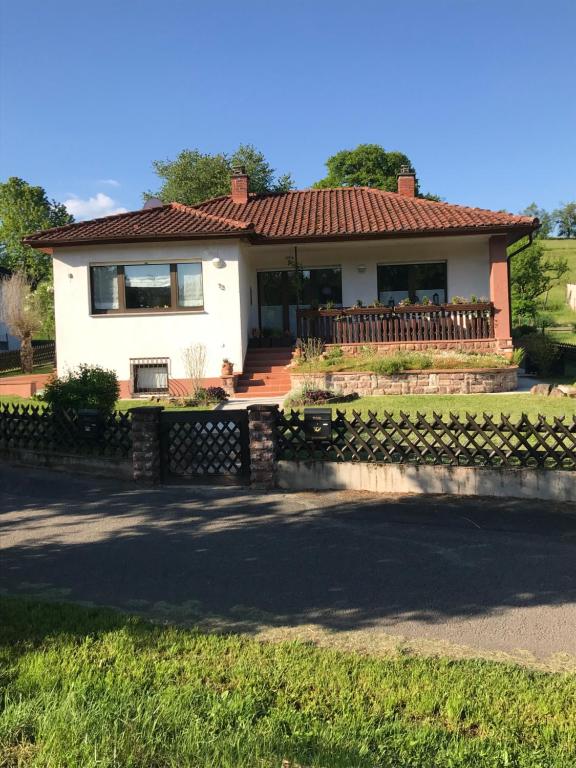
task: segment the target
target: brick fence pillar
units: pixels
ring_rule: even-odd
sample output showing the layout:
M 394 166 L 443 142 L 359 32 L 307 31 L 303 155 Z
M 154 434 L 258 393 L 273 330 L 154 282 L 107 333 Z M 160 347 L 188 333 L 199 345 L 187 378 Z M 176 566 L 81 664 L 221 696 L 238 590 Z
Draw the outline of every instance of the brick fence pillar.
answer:
M 133 479 L 138 482 L 149 485 L 159 484 L 161 477 L 160 421 L 163 407 L 145 406 L 131 409 L 132 421 L 132 434 L 133 448 L 132 452 L 133 470 Z
M 264 489 L 275 488 L 277 463 L 276 456 L 276 424 L 278 412 L 278 405 L 253 405 L 248 407 L 248 417 L 250 452 L 250 482 L 253 487 Z

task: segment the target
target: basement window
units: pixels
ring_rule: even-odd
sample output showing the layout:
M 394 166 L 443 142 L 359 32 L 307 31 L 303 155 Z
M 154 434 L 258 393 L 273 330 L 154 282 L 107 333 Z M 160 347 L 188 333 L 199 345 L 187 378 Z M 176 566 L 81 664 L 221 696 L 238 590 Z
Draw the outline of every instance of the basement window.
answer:
M 132 389 L 134 394 L 168 394 L 169 390 L 169 358 L 134 358 L 130 360 Z

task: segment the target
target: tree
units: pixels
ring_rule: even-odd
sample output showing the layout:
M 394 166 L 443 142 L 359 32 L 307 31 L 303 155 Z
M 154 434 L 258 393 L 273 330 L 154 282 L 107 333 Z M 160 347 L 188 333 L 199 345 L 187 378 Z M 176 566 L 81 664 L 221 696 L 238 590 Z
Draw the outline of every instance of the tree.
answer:
M 536 203 L 533 202 L 522 211 L 521 210 L 521 215 L 532 217 L 537 217 L 540 221 L 540 228 L 536 234 L 535 232 L 535 237 L 544 238 L 549 238 L 555 226 L 553 215 L 548 212 L 544 209 L 538 207 Z
M 559 283 L 568 271 L 568 263 L 566 258 L 555 256 L 546 256 L 542 241 L 536 240 L 529 247 L 511 258 L 511 287 L 513 322 L 515 326 L 523 324 L 533 325 L 537 323 L 539 314 L 544 307 L 542 299 L 546 297 L 552 287 Z M 517 248 L 518 243 L 512 247 Z
M 31 373 L 33 369 L 32 335 L 41 327 L 42 321 L 33 292 L 25 275 L 21 272 L 16 272 L 2 281 L 1 287 L 2 299 L 0 305 L 0 316 L 7 326 L 11 334 L 15 336 L 20 340 L 21 346 L 20 350 L 21 366 L 24 373 Z
M 197 150 L 182 150 L 175 160 L 153 161 L 155 174 L 164 181 L 158 193 L 145 193 L 144 198 L 158 197 L 165 202 L 177 202 L 193 205 L 208 199 L 230 193 L 230 176 L 234 167 L 243 166 L 249 176 L 249 191 L 255 193 L 280 192 L 293 188 L 293 181 L 289 174 L 275 178 L 275 171 L 266 160 L 263 154 L 250 145 L 240 145 L 236 151 L 230 156 L 224 153 L 212 154 L 204 154 Z
M 75 221 L 63 205 L 53 200 L 49 200 L 44 189 L 39 186 L 32 186 L 20 178 L 11 177 L 5 182 L 0 184 L 0 264 L 13 272 L 23 272 L 33 286 L 51 275 L 51 255 L 22 244 L 21 240 L 25 236 L 39 230 L 68 224 Z
M 395 192 L 397 188 L 397 178 L 403 165 L 412 167 L 409 159 L 405 154 L 395 151 L 387 152 L 382 146 L 375 144 L 360 144 L 353 150 L 343 150 L 328 158 L 326 165 L 328 172 L 327 176 L 314 184 L 314 188 L 327 188 L 345 186 L 367 186 Z M 440 199 L 434 195 L 422 195 L 419 190 L 418 180 L 416 178 L 416 196 L 436 200 Z
M 564 238 L 576 238 L 576 202 L 571 202 L 562 204 L 560 208 L 553 212 L 553 216 L 558 229 L 558 236 Z
M 36 288 L 34 292 L 34 299 L 41 321 L 41 325 L 39 330 L 43 339 L 55 339 L 54 291 L 53 280 L 43 280 Z

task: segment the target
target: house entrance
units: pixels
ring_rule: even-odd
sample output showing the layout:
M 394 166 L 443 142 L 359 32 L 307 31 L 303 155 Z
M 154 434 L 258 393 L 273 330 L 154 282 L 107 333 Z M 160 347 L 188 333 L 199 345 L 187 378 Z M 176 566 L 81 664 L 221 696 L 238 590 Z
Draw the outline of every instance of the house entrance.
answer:
M 258 294 L 260 331 L 264 337 L 284 337 L 297 338 L 297 309 L 317 308 L 329 305 L 336 307 L 342 307 L 342 284 L 340 267 L 323 267 L 305 268 L 299 267 L 295 269 L 264 271 L 258 273 Z

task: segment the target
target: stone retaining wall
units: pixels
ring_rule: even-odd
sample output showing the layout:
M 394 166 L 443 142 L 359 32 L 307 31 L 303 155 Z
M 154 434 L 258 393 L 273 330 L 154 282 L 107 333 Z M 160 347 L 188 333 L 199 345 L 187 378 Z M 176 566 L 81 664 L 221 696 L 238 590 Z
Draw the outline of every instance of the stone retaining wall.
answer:
M 291 389 L 299 389 L 304 386 L 335 391 L 347 395 L 355 392 L 362 396 L 375 395 L 440 394 L 475 394 L 511 391 L 517 389 L 517 366 L 503 368 L 443 370 L 431 369 L 420 371 L 408 371 L 396 374 L 379 374 L 368 372 L 326 372 L 311 374 L 291 373 Z
M 481 352 L 487 354 L 501 354 L 507 356 L 511 355 L 514 347 L 511 338 L 499 339 L 492 338 L 490 339 L 467 339 L 399 342 L 361 343 L 326 344 L 326 349 L 333 347 L 341 348 L 345 355 L 353 355 L 362 353 L 367 347 L 374 348 L 383 353 L 390 353 L 400 351 L 416 351 L 420 352 L 435 351 Z

